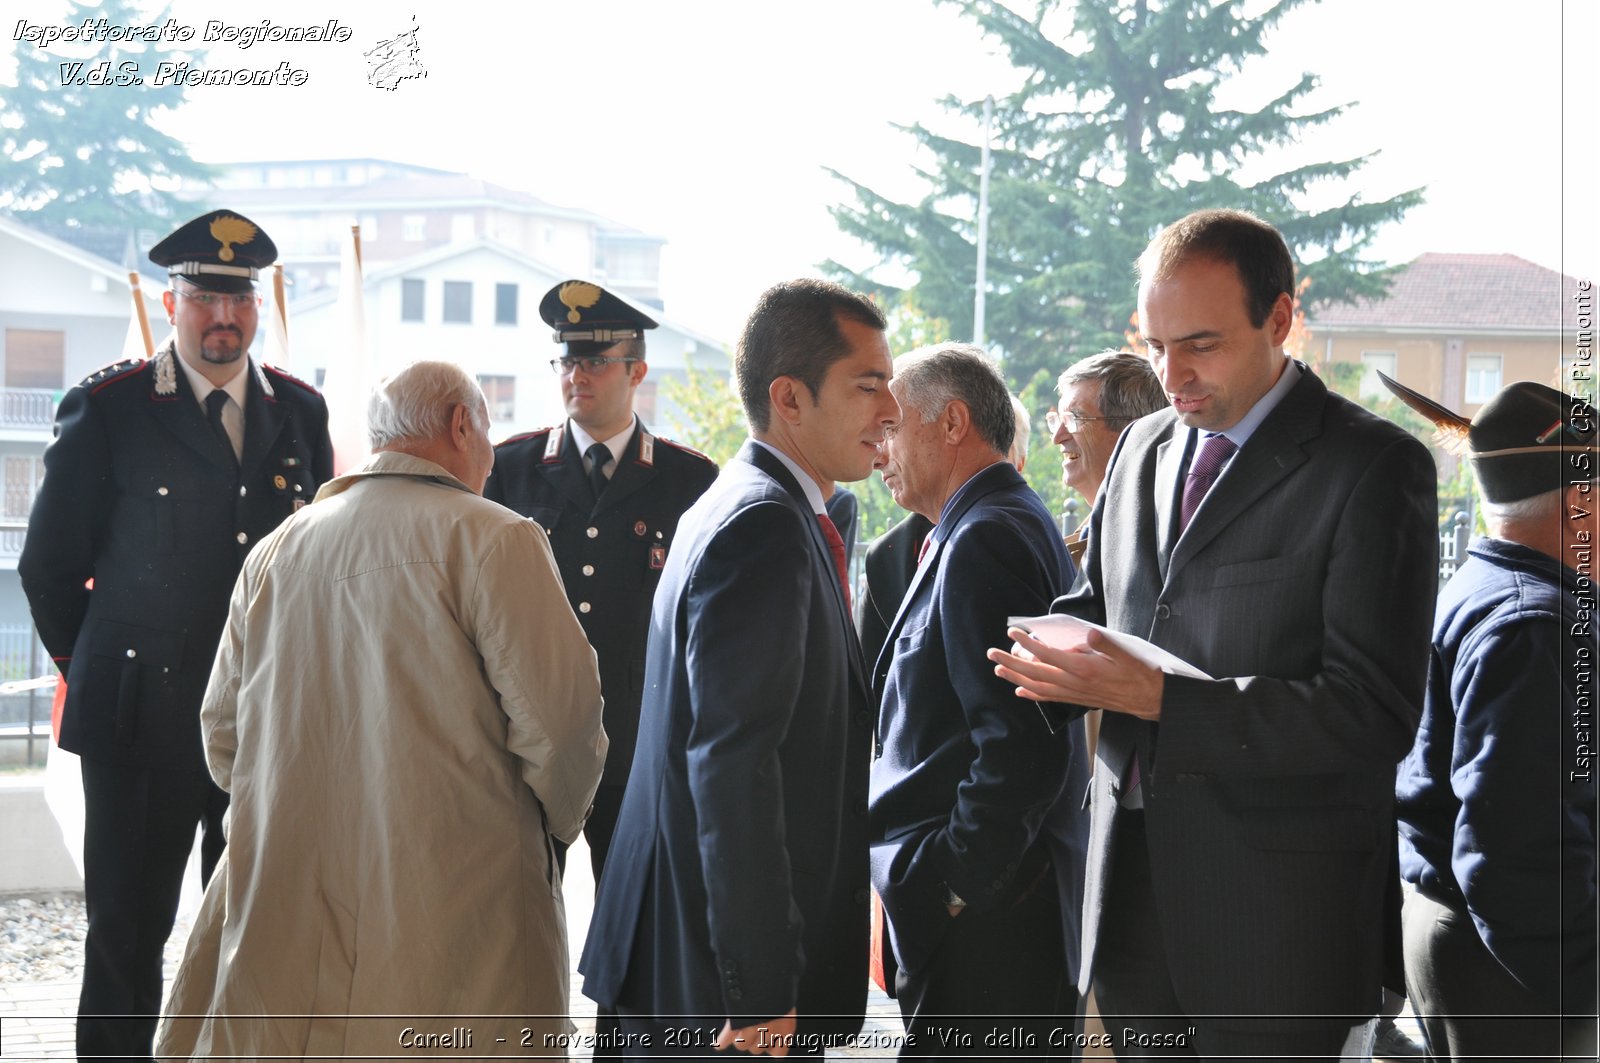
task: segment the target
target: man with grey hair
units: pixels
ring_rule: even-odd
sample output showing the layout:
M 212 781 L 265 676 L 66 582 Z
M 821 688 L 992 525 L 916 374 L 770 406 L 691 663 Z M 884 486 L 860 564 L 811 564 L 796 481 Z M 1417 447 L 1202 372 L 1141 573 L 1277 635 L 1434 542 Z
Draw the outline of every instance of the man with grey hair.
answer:
M 1027 1029 L 1010 1047 L 1024 1053 L 1049 1053 L 1049 1031 L 1076 1009 L 1054 879 L 1060 875 L 1081 881 L 1083 865 L 1054 866 L 1039 826 L 1075 764 L 1081 783 L 1086 772 L 1079 721 L 1054 729 L 1039 711 L 1019 711 L 1011 687 L 986 666 L 984 647 L 1008 645 L 1007 616 L 1037 614 L 1071 584 L 1072 566 L 1046 508 L 1007 459 L 1015 432 L 1013 408 L 1004 381 L 984 351 L 970 345 L 946 344 L 900 356 L 890 385 L 903 413 L 884 441 L 883 479 L 898 504 L 935 523 L 872 676 L 880 710 L 869 806 L 874 884 L 882 898 L 897 972 L 893 984 L 913 1051 L 990 1053 L 997 1014 Z
M 200 717 L 207 761 L 215 783 L 232 794 L 227 853 L 206 895 L 169 1003 L 159 1051 L 164 1056 L 394 1055 L 395 1048 L 442 1044 L 476 1053 L 524 1053 L 525 1047 L 423 1016 L 516 1014 L 537 1048 L 561 1054 L 570 975 L 561 889 L 551 840 L 575 837 L 592 802 L 607 750 L 595 657 L 567 602 L 545 535 L 538 525 L 479 497 L 493 460 L 485 401 L 475 381 L 451 362 L 419 362 L 380 383 L 368 408 L 374 455 L 363 468 L 334 480 L 250 554 L 237 585 Z
M 1594 486 L 1597 474 L 1595 410 L 1541 383 L 1513 382 L 1488 401 L 1470 422 L 1385 377 L 1384 384 L 1450 435 L 1466 439 L 1490 534 L 1471 543 L 1469 556 L 1440 594 L 1434 623 L 1427 692 L 1417 739 L 1396 777 L 1401 876 L 1414 887 L 1404 906 L 1405 981 L 1433 1058 L 1594 1056 L 1596 988 L 1596 795 L 1590 751 L 1594 665 L 1600 654 L 1593 623 Z
M 1110 458 L 1121 432 L 1135 420 L 1166 407 L 1166 395 L 1148 360 L 1131 352 L 1107 350 L 1074 363 L 1061 373 L 1058 382 L 1059 412 L 1051 411 L 1046 420 L 1054 442 L 1061 450 L 1064 485 L 1078 492 L 1092 509 L 1105 477 Z M 1086 546 L 1087 519 L 1067 544 L 1075 561 L 1079 561 Z

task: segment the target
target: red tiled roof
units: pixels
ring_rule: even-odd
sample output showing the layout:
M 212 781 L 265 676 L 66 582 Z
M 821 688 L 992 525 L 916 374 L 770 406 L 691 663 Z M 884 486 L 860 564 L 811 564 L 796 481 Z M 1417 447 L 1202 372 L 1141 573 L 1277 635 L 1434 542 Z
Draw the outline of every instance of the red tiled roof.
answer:
M 1317 308 L 1308 314 L 1308 327 L 1380 328 L 1519 329 L 1555 331 L 1564 322 L 1568 328 L 1575 327 L 1577 280 L 1510 254 L 1425 253 L 1396 273 L 1386 298 Z

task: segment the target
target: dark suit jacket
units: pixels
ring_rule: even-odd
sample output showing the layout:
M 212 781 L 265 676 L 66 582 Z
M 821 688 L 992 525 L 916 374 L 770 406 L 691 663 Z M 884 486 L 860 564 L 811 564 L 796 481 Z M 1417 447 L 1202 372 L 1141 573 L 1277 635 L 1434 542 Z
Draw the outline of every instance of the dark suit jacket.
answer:
M 997 677 L 983 652 L 990 646 L 1009 647 L 1006 617 L 1038 615 L 1072 582 L 1071 562 L 1046 508 L 1012 465 L 1000 461 L 977 474 L 951 496 L 931 534 L 928 556 L 915 575 L 873 673 L 881 702 L 870 802 L 873 879 L 887 912 L 896 959 L 910 973 L 923 969 L 951 922 L 945 903 L 946 886 L 968 904 L 962 919 L 982 913 L 1031 885 L 1017 875 L 1037 876 L 1046 861 L 1039 837 L 1040 822 L 1074 768 L 1080 799 L 1088 777 L 1080 721 L 1054 730 L 1041 712 L 1016 698 L 1013 685 Z M 1081 863 L 1057 872 L 1081 878 Z M 1080 831 L 1087 834 L 1087 818 L 1079 816 Z
M 1286 1013 L 1370 1015 L 1376 1011 L 1385 936 L 1384 899 L 1395 847 L 1391 801 L 1396 764 L 1410 747 L 1422 703 L 1436 568 L 1435 472 L 1426 448 L 1403 430 L 1333 393 L 1304 366 L 1302 376 L 1231 461 L 1181 538 L 1174 535 L 1188 433 L 1169 410 L 1138 420 L 1122 435 L 1093 518 L 1085 584 L 1055 608 L 1151 639 L 1217 679 L 1166 678 L 1159 726 L 1120 713 L 1104 712 L 1097 755 L 1084 924 L 1083 987 L 1091 976 L 1113 819 L 1132 755 L 1140 759 L 1153 886 L 1177 997 L 1189 1014 Z
M 18 570 L 42 641 L 67 678 L 68 690 L 60 736 L 62 747 L 80 755 L 152 767 L 205 771 L 197 718 L 237 574 L 248 551 L 333 475 L 326 405 L 313 388 L 270 367 L 250 363 L 242 462 L 237 470 L 225 445 L 213 432 L 169 343 L 152 358 L 106 367 L 66 393 L 58 410 L 55 439 L 44 452 L 46 473 L 33 507 Z
M 748 442 L 707 493 L 684 516 L 655 600 L 638 747 L 580 965 L 586 994 L 598 1002 L 644 1013 L 732 1019 L 736 1027 L 798 1009 L 801 1032 L 847 1034 L 859 1029 L 864 1011 L 867 949 L 866 773 L 871 731 L 868 690 L 832 554 L 798 484 L 777 458 Z
M 604 725 L 611 743 L 601 785 L 623 787 L 632 762 L 643 687 L 651 604 L 681 516 L 716 478 L 716 465 L 701 454 L 650 434 L 636 417 L 636 429 L 603 494 L 596 501 L 571 432 L 561 425 L 514 437 L 496 447 L 496 461 L 483 495 L 537 522 L 547 531 L 569 602 L 597 656 L 605 702 Z
M 876 662 L 886 642 L 889 628 L 902 603 L 917 567 L 917 558 L 923 542 L 933 525 L 927 518 L 917 513 L 911 513 L 886 532 L 868 548 L 864 561 L 865 586 L 856 613 L 864 660 L 870 665 Z

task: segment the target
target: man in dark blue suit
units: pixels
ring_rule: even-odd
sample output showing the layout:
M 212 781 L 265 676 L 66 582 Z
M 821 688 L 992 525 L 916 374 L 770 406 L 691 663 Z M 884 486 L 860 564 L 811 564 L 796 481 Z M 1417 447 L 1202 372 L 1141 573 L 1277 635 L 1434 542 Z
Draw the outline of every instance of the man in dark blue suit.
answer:
M 622 1015 L 625 1056 L 698 1055 L 729 1045 L 758 1054 L 817 1051 L 858 1031 L 864 1014 L 868 924 L 866 791 L 871 722 L 868 684 L 849 616 L 843 544 L 824 507 L 834 483 L 868 476 L 885 428 L 898 419 L 882 313 L 866 299 L 836 285 L 802 279 L 764 292 L 742 335 L 736 356 L 738 385 L 752 437 L 704 496 L 684 514 L 655 598 L 636 753 L 580 966 L 586 994 Z
M 1055 868 L 1040 823 L 1070 777 L 1080 801 L 1088 783 L 1081 719 L 1056 728 L 1039 712 L 1019 705 L 1011 687 L 988 667 L 984 649 L 1008 645 L 1007 616 L 1041 614 L 1072 582 L 1072 562 L 1045 506 L 1008 460 L 1015 426 L 1008 391 L 994 364 L 975 346 L 947 344 L 898 358 L 893 387 L 903 418 L 887 435 L 882 475 L 897 503 L 935 522 L 873 675 L 881 706 L 870 802 L 873 880 L 883 900 L 897 969 L 895 988 L 914 1054 L 1042 1054 L 1050 1051 L 1050 1030 L 1076 1009 L 1063 943 L 1063 913 L 1056 889 L 1057 875 L 1081 882 L 1088 817 L 1077 812 L 1077 859 Z M 1003 1025 L 1012 1039 L 997 1047 L 992 1034 Z

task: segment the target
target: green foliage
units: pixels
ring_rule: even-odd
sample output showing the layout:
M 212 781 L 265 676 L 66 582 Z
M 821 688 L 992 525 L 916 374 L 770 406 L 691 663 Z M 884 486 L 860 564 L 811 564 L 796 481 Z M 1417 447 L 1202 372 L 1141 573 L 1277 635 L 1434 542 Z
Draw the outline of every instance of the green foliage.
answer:
M 214 169 L 191 158 L 183 144 L 157 129 L 152 121 L 184 99 L 182 87 L 150 85 L 158 61 L 194 60 L 194 55 L 163 50 L 148 42 L 115 41 L 39 48 L 31 43 L 18 43 L 16 81 L 0 98 L 0 207 L 34 224 L 131 229 L 164 229 L 188 207 L 171 194 L 179 179 L 209 180 Z M 110 25 L 146 26 L 164 24 L 169 13 L 166 5 L 146 13 L 135 0 L 106 0 L 98 5 L 74 0 L 61 23 L 81 25 L 85 19 L 103 19 Z M 102 62 L 109 62 L 109 75 L 115 77 L 125 62 L 137 63 L 146 85 L 64 85 L 63 65 L 82 60 L 82 77 Z
M 680 408 L 683 427 L 683 442 L 705 454 L 721 466 L 734 456 L 748 433 L 742 407 L 729 375 L 696 370 L 691 359 L 686 357 L 683 377 L 669 376 L 663 379 L 661 390 L 664 396 Z
M 938 0 L 954 4 L 1005 49 L 1023 76 L 1021 87 L 995 103 L 987 261 L 986 333 L 1003 354 L 1013 387 L 1105 347 L 1120 347 L 1135 302 L 1132 263 L 1158 228 L 1197 208 L 1223 206 L 1249 209 L 1279 227 L 1322 301 L 1338 302 L 1385 292 L 1389 272 L 1367 254 L 1372 235 L 1422 200 L 1420 189 L 1370 204 L 1357 195 L 1331 210 L 1308 211 L 1299 204 L 1308 188 L 1350 178 L 1369 157 L 1298 166 L 1246 184 L 1242 167 L 1296 141 L 1344 111 L 1343 106 L 1307 111 L 1302 103 L 1318 82 L 1310 73 L 1257 110 L 1224 109 L 1214 99 L 1225 77 L 1265 50 L 1263 35 L 1303 0 L 1278 0 L 1253 17 L 1241 14 L 1240 5 L 1209 0 L 1083 0 L 1071 8 L 1071 34 L 1059 33 L 1059 0 L 1039 0 L 1031 19 L 994 0 Z M 945 320 L 954 335 L 971 335 L 980 145 L 945 136 L 920 123 L 902 128 L 936 160 L 923 174 L 929 190 L 918 203 L 897 203 L 838 172 L 854 199 L 831 210 L 840 228 L 916 278 L 909 289 L 922 313 Z M 892 302 L 902 290 L 831 261 L 823 267 L 837 279 Z M 977 126 L 983 104 L 946 98 L 943 107 Z

